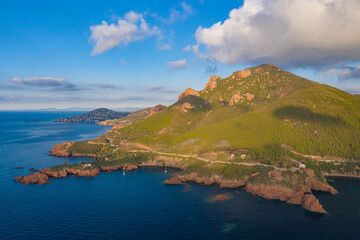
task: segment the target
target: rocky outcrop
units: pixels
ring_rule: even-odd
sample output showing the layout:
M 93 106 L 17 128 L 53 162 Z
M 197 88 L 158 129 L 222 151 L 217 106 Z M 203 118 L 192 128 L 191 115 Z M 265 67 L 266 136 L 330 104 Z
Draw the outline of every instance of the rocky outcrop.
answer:
M 240 101 L 241 100 L 245 98 L 238 93 L 237 93 L 233 95 L 230 100 L 228 105 L 231 106 L 232 106 L 239 103 Z
M 187 96 L 191 96 L 189 95 L 196 96 L 200 96 L 199 92 L 196 91 L 190 88 L 187 88 L 183 93 L 179 95 L 178 101 Z
M 306 194 L 302 191 L 296 191 L 283 187 L 279 186 L 263 185 L 254 185 L 248 184 L 245 186 L 245 190 L 250 193 L 267 199 L 277 199 L 281 201 L 285 201 L 290 204 L 301 205 L 305 209 L 314 212 L 320 213 L 327 214 L 327 213 L 319 202 L 314 195 L 310 193 Z
M 65 169 L 61 171 L 54 171 L 50 169 L 52 168 L 43 168 L 39 170 L 41 171 L 40 172 L 47 175 L 47 176 L 55 178 L 63 178 L 67 177 L 68 173 Z
M 251 74 L 251 70 L 250 69 L 247 69 L 240 71 L 238 74 L 239 77 L 241 78 L 245 78 L 250 76 Z
M 78 169 L 74 169 L 68 168 L 70 169 L 66 169 L 67 173 L 70 175 L 86 177 L 91 177 L 96 176 L 100 174 L 100 169 L 96 168 L 87 170 Z
M 213 196 L 209 199 L 212 201 L 223 201 L 228 199 L 232 197 L 231 196 L 230 194 L 219 194 L 214 196 Z
M 151 109 L 149 115 L 146 116 L 146 118 L 147 118 L 167 108 L 167 106 L 160 104 L 157 105 L 153 108 Z
M 327 213 L 319 202 L 314 195 L 310 194 L 306 194 L 303 199 L 302 203 L 302 207 L 307 210 L 313 212 L 321 213 L 326 214 L 328 214 Z
M 245 190 L 250 193 L 267 199 L 277 199 L 281 201 L 286 201 L 292 198 L 295 193 L 294 191 L 288 188 L 283 187 L 279 186 L 265 185 L 254 185 L 247 183 L 245 187 Z
M 220 76 L 216 76 L 214 75 L 210 77 L 209 82 L 205 85 L 205 89 L 213 90 L 213 89 L 217 87 L 217 80 L 220 80 L 221 78 Z
M 255 97 L 255 95 L 250 93 L 246 93 L 245 96 L 248 101 L 252 101 Z
M 65 143 L 58 144 L 53 147 L 50 151 L 51 155 L 59 157 L 66 157 L 70 156 L 70 152 L 69 154 L 68 149 L 74 143 L 70 142 L 63 142 Z
M 22 184 L 37 184 L 42 185 L 46 184 L 51 183 L 50 179 L 49 178 L 46 174 L 40 173 L 33 173 L 26 176 L 22 176 L 14 178 L 13 180 L 18 182 Z
M 334 195 L 338 193 L 338 191 L 334 188 L 331 186 L 327 184 L 325 184 L 311 177 L 309 177 L 306 179 L 306 183 L 312 190 L 319 191 L 328 192 Z
M 245 182 L 242 180 L 222 180 L 219 176 L 215 175 L 209 178 L 207 177 L 199 177 L 197 173 L 193 173 L 186 175 L 181 175 L 177 173 L 171 175 L 169 179 L 163 182 L 164 184 L 173 185 L 184 184 L 190 182 L 194 182 L 199 184 L 206 185 L 219 184 L 221 188 L 235 188 L 240 187 L 245 185 Z
M 44 168 L 40 169 L 40 172 L 50 177 L 57 178 L 64 178 L 70 175 L 77 176 L 87 177 L 91 177 L 99 175 L 100 171 L 100 169 L 98 168 L 86 168 L 86 167 L 82 169 L 78 168 L 70 168 L 64 167 L 64 168 L 58 171 L 54 170 L 51 169 L 53 168 Z

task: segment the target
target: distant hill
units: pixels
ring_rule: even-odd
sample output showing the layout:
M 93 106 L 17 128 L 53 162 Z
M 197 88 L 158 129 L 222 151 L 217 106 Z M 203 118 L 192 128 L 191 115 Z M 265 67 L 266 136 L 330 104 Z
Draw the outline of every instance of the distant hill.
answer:
M 126 116 L 130 113 L 122 112 L 116 112 L 109 109 L 103 108 L 99 108 L 82 115 L 74 117 L 66 118 L 62 118 L 54 120 L 52 121 L 54 122 L 58 122 L 77 123 L 94 123 L 111 119 L 118 119 Z
M 123 117 L 119 119 L 113 119 L 100 122 L 98 122 L 98 124 L 108 126 L 114 126 L 113 129 L 118 129 L 132 124 L 136 122 L 151 116 L 167 108 L 166 107 L 165 105 L 164 105 L 159 104 L 152 108 L 146 108 L 132 112 L 125 117 Z

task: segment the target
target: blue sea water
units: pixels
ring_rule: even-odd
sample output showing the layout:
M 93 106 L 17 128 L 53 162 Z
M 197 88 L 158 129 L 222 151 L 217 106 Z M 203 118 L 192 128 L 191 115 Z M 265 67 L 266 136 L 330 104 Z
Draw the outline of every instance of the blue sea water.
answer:
M 208 186 L 190 185 L 190 189 L 180 186 L 169 186 L 161 184 L 174 170 L 166 172 L 160 168 L 142 168 L 138 171 L 126 173 L 124 177 L 122 172 L 102 173 L 98 176 L 90 178 L 80 177 L 70 177 L 63 179 L 53 179 L 50 185 L 22 185 L 12 180 L 16 176 L 29 174 L 28 168 L 41 168 L 68 162 L 77 162 L 85 158 L 57 158 L 49 155 L 49 151 L 53 145 L 70 140 L 76 141 L 94 138 L 110 128 L 94 124 L 56 123 L 50 121 L 55 118 L 74 116 L 80 114 L 75 112 L 0 112 L 0 239 L 175 239 L 360 239 L 360 181 L 355 179 L 335 179 L 331 184 L 341 192 L 336 196 L 324 193 L 315 193 L 330 215 L 319 215 L 310 213 L 297 206 L 290 205 L 273 200 L 267 200 L 253 196 L 240 189 L 221 189 L 216 186 Z M 233 197 L 226 201 L 214 203 L 208 199 L 218 193 L 230 193 Z M 14 167 L 25 167 L 22 169 L 11 169 Z M 35 123 L 28 120 L 40 120 Z

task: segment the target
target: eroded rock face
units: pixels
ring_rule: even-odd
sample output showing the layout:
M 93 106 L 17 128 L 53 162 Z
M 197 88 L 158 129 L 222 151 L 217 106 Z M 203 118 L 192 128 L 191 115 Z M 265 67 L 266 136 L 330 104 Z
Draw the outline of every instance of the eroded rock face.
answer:
M 185 97 L 190 95 L 195 96 L 200 96 L 200 94 L 196 91 L 190 88 L 187 88 L 184 93 L 180 94 L 178 100 L 178 101 Z
M 232 197 L 231 196 L 230 194 L 219 194 L 214 196 L 213 196 L 209 199 L 212 201 L 223 201 L 228 199 Z
M 43 168 L 39 170 L 41 171 L 40 172 L 47 175 L 47 176 L 55 178 L 63 178 L 67 177 L 68 174 L 66 170 L 62 171 L 51 171 L 51 168 Z
M 215 175 L 209 178 L 205 177 L 199 177 L 197 173 L 192 173 L 188 175 L 182 175 L 175 173 L 176 174 L 172 174 L 168 180 L 164 181 L 164 184 L 174 184 L 172 185 L 184 184 L 190 182 L 194 182 L 199 184 L 206 185 L 219 184 L 221 188 L 235 188 L 240 187 L 245 185 L 245 182 L 242 180 L 222 180 L 219 176 Z
M 34 173 L 27 175 L 29 176 L 23 176 L 17 177 L 12 180 L 14 180 L 22 184 L 37 184 L 42 185 L 46 184 L 51 183 L 50 179 L 49 178 L 46 174 L 40 173 L 36 172 L 38 173 Z
M 251 70 L 250 69 L 246 69 L 241 71 L 238 73 L 238 75 L 239 77 L 244 78 L 245 78 L 251 75 Z
M 290 204 L 300 205 L 304 208 L 310 211 L 320 213 L 327 214 L 327 213 L 319 202 L 313 194 L 306 194 L 302 191 L 298 191 L 296 192 L 290 189 L 279 186 L 257 185 L 246 184 L 245 189 L 249 193 L 268 199 L 277 199 L 281 201 L 285 201 Z
M 146 116 L 146 118 L 151 116 L 165 109 L 166 107 L 167 109 L 167 106 L 160 104 L 157 105 L 153 108 L 151 109 L 149 114 L 150 115 Z
M 334 188 L 331 186 L 327 184 L 322 183 L 319 181 L 311 177 L 308 177 L 306 180 L 306 184 L 312 189 L 317 191 L 321 191 L 328 192 L 334 195 L 338 193 L 338 191 Z
M 230 100 L 228 105 L 231 106 L 232 106 L 239 103 L 240 101 L 241 100 L 245 98 L 243 97 L 238 93 L 237 93 L 233 95 Z
M 302 206 L 304 208 L 312 212 L 323 213 L 323 214 L 327 214 L 327 213 L 319 202 L 314 195 L 310 194 L 306 194 L 303 199 Z
M 51 155 L 59 157 L 66 157 L 70 156 L 70 153 L 67 151 L 70 146 L 72 145 L 72 142 L 65 142 L 54 146 L 50 151 Z
M 245 96 L 248 101 L 252 101 L 255 97 L 255 95 L 250 93 L 246 93 Z
M 205 89 L 209 89 L 212 90 L 217 87 L 217 80 L 220 80 L 221 78 L 220 76 L 216 76 L 214 75 L 210 77 L 209 82 L 205 85 Z
M 73 169 L 70 168 L 70 169 L 65 170 L 69 173 L 67 174 L 78 176 L 87 177 L 91 177 L 96 176 L 100 174 L 100 170 L 96 168 L 96 169 L 87 170 Z

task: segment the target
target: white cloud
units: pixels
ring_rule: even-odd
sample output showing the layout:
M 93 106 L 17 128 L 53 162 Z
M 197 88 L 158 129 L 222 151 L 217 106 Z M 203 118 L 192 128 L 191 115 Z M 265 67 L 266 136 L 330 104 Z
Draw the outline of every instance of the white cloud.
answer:
M 164 51 L 172 50 L 173 49 L 170 44 L 166 44 L 164 45 L 160 47 L 159 46 L 159 50 Z
M 169 10 L 170 15 L 168 19 L 160 18 L 155 14 L 156 18 L 157 17 L 161 20 L 168 23 L 174 23 L 172 22 L 182 21 L 186 20 L 189 16 L 193 14 L 194 11 L 193 10 L 192 6 L 188 4 L 185 2 L 180 2 L 175 6 L 170 9 Z
M 172 70 L 185 69 L 187 66 L 186 59 L 184 59 L 180 60 L 171 62 L 167 62 L 167 64 L 168 70 Z
M 81 90 L 83 89 L 74 84 L 69 82 L 68 79 L 64 78 L 41 77 L 36 77 L 24 78 L 14 77 L 10 82 L 20 85 L 25 86 L 37 87 L 44 88 L 50 88 L 51 90 L 62 91 L 74 91 Z
M 334 63 L 360 60 L 360 0 L 274 0 L 270 1 L 262 0 L 245 0 L 243 6 L 230 12 L 229 17 L 223 22 L 219 22 L 208 28 L 199 27 L 195 34 L 197 43 L 206 47 L 208 51 L 219 61 L 231 64 L 242 62 L 271 62 L 276 64 L 294 66 L 307 66 L 322 65 L 328 63 Z
M 143 15 L 130 11 L 125 15 L 123 19 L 119 19 L 117 23 L 113 23 L 109 24 L 105 21 L 98 25 L 94 25 L 90 27 L 91 35 L 89 40 L 94 44 L 92 54 L 94 55 L 102 53 L 118 46 L 123 46 L 128 44 L 134 41 L 142 40 L 154 34 L 158 33 L 158 28 L 155 26 L 151 26 L 144 20 Z

